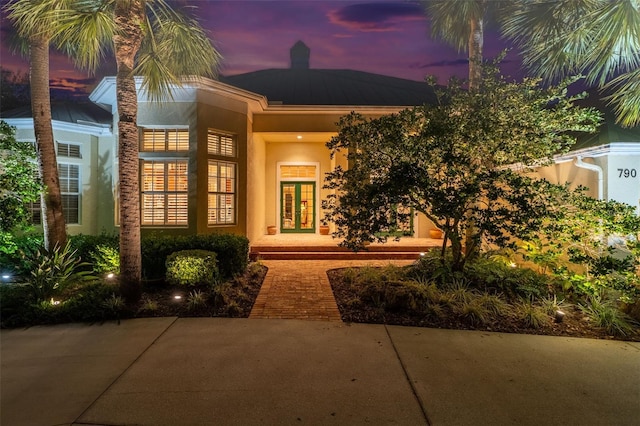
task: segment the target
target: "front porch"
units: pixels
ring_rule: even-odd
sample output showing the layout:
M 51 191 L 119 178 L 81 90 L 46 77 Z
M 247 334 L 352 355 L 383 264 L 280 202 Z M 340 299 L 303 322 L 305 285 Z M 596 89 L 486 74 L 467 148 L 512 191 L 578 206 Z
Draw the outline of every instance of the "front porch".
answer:
M 276 235 L 264 235 L 251 243 L 250 254 L 251 259 L 278 260 L 355 260 L 418 259 L 420 254 L 432 249 L 441 247 L 442 239 L 404 237 L 397 241 L 391 239 L 386 243 L 373 243 L 364 250 L 357 253 L 338 245 L 340 241 L 329 236 L 314 234 L 278 234 Z

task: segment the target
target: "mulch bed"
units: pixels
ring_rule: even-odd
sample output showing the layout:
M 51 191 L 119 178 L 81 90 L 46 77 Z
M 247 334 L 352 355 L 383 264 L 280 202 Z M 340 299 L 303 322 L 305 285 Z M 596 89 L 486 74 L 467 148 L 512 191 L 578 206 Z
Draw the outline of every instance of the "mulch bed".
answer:
M 390 312 L 360 301 L 357 291 L 350 285 L 345 282 L 342 274 L 345 269 L 334 269 L 327 272 L 329 280 L 341 314 L 342 320 L 348 323 L 367 323 L 466 330 L 477 330 L 512 333 L 563 336 L 585 338 L 608 339 L 615 339 L 633 341 L 640 341 L 640 334 L 628 336 L 623 339 L 608 335 L 606 331 L 591 324 L 587 316 L 575 306 L 568 306 L 562 308 L 566 315 L 561 323 L 551 322 L 537 329 L 524 327 L 516 318 L 505 316 L 487 325 L 475 327 L 451 315 L 443 318 L 432 316 L 418 315 L 405 312 Z

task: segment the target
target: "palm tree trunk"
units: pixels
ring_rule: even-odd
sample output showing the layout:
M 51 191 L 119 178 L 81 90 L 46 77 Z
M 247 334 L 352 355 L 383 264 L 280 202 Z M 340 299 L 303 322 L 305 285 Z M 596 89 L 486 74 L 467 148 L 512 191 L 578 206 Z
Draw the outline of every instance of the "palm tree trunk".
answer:
M 469 59 L 469 90 L 478 90 L 479 88 L 481 78 L 483 55 L 483 36 L 484 23 L 482 17 L 472 17 L 469 22 L 470 30 L 468 43 Z
M 120 0 L 116 2 L 115 13 L 116 24 L 121 32 L 114 37 L 115 54 L 117 67 L 116 87 L 117 93 L 119 161 L 120 215 L 120 286 L 123 296 L 129 301 L 137 301 L 141 294 L 141 259 L 139 174 L 137 114 L 137 94 L 133 72 L 136 54 L 139 50 L 142 38 L 141 25 L 144 18 L 144 1 L 137 0 L 127 1 Z
M 63 247 L 66 242 L 66 229 L 59 180 L 54 138 L 53 134 L 49 86 L 49 43 L 47 38 L 35 36 L 30 39 L 30 83 L 32 103 L 32 110 L 40 176 L 45 187 L 41 197 L 41 204 L 43 221 L 45 249 L 49 250 L 55 247 Z
M 482 72 L 484 29 L 484 24 L 482 15 L 472 17 L 469 21 L 470 28 L 468 44 L 469 58 L 469 91 L 479 91 L 482 77 Z M 476 257 L 479 248 L 476 243 L 479 236 L 476 235 L 478 231 L 472 214 L 468 214 L 468 225 L 465 234 L 465 259 Z

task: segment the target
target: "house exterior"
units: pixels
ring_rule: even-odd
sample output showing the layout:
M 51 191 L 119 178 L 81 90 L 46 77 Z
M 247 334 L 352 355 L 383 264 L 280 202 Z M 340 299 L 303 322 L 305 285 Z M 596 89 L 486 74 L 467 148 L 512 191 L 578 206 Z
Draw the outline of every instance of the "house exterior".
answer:
M 332 158 L 325 144 L 337 131 L 336 124 L 340 117 L 354 111 L 369 117 L 376 117 L 409 107 L 435 101 L 434 93 L 426 83 L 350 70 L 313 69 L 309 66 L 310 50 L 301 41 L 291 48 L 291 66 L 287 69 L 270 69 L 222 78 L 218 81 L 202 78 L 188 80 L 163 102 L 151 102 L 139 86 L 138 120 L 140 141 L 140 191 L 142 232 L 160 231 L 177 234 L 231 233 L 245 235 L 253 242 L 267 234 L 270 226 L 282 235 L 318 234 L 322 217 L 321 201 L 329 195 L 329 190 L 323 188 L 324 175 L 339 165 L 347 167 L 345 156 Z M 105 77 L 89 95 L 90 103 L 53 104 L 53 123 L 63 193 L 67 199 L 65 207 L 69 234 L 115 232 L 118 226 L 116 77 Z M 637 206 L 640 195 L 640 130 L 624 131 L 613 126 L 584 142 L 569 154 L 557 158 L 555 165 L 538 169 L 537 174 L 550 180 L 588 186 L 593 196 L 622 201 Z M 17 129 L 17 140 L 34 141 L 33 125 L 29 110 L 8 113 L 2 118 Z M 426 238 L 434 224 L 419 214 L 413 222 L 412 236 Z M 38 208 L 33 206 L 36 222 Z
M 587 194 L 594 198 L 605 200 L 614 200 L 628 204 L 636 208 L 636 212 L 640 215 L 640 127 L 628 128 L 623 128 L 617 125 L 610 109 L 598 99 L 597 93 L 593 93 L 584 101 L 585 106 L 593 106 L 604 112 L 604 121 L 596 134 L 579 137 L 578 141 L 567 154 L 555 156 L 553 165 L 536 169 L 535 175 L 555 183 L 570 183 L 570 187 L 575 188 L 582 186 L 588 188 Z

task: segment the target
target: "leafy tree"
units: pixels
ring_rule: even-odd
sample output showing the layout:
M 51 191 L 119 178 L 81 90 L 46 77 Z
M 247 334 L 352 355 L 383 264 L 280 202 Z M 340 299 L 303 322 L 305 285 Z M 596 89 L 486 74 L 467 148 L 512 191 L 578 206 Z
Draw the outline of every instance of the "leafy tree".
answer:
M 541 272 L 554 274 L 564 278 L 566 290 L 584 293 L 590 296 L 597 296 L 600 291 L 613 290 L 618 292 L 621 300 L 627 303 L 634 303 L 640 299 L 640 220 L 633 206 L 614 201 L 597 200 L 584 195 L 584 187 L 577 190 L 562 192 L 556 200 L 556 213 L 543 221 L 539 232 L 520 244 L 520 252 L 525 260 L 534 262 L 541 267 Z
M 27 203 L 35 201 L 39 198 L 42 187 L 39 180 L 37 166 L 35 162 L 36 153 L 34 148 L 31 144 L 15 141 L 15 130 L 4 121 L 0 121 L 0 236 L 2 251 L 12 248 L 10 232 L 28 224 L 29 213 L 27 209 Z
M 49 84 L 49 50 L 52 39 L 56 34 L 57 12 L 65 3 L 60 0 L 11 0 L 5 7 L 8 12 L 8 17 L 16 27 L 20 36 L 27 41 L 30 69 L 31 107 L 32 109 L 40 175 L 45 188 L 41 196 L 42 215 L 46 249 L 51 249 L 56 246 L 64 246 L 66 241 L 66 230 L 59 179 L 52 125 Z
M 38 176 L 37 166 L 35 162 L 36 151 L 31 144 L 15 141 L 15 129 L 2 120 L 0 122 L 0 176 L 0 232 L 8 232 L 15 228 L 27 224 L 29 213 L 26 204 L 37 200 L 42 189 Z
M 180 76 L 189 75 L 213 75 L 220 58 L 203 29 L 197 21 L 173 9 L 163 0 L 78 0 L 71 3 L 56 16 L 61 29 L 60 44 L 82 68 L 94 70 L 107 51 L 113 51 L 117 67 L 116 84 L 118 124 L 120 223 L 120 277 L 121 291 L 130 300 L 138 300 L 141 290 L 141 265 L 137 101 L 135 74 L 142 77 L 142 89 L 157 101 L 171 94 L 171 86 L 181 84 Z
M 563 187 L 529 177 L 522 173 L 532 165 L 548 164 L 554 154 L 567 151 L 576 139 L 567 132 L 594 132 L 601 116 L 595 110 L 576 107 L 573 103 L 578 97 L 566 97 L 567 84 L 541 89 L 537 79 L 525 79 L 522 83 L 508 82 L 499 76 L 496 66 L 483 66 L 480 92 L 470 92 L 463 89 L 459 81 L 452 79 L 445 91 L 434 87 L 441 101 L 436 105 L 425 105 L 371 120 L 354 113 L 342 118 L 339 123 L 339 133 L 327 144 L 333 155 L 346 149 L 349 166 L 348 170 L 338 167 L 327 176 L 326 188 L 338 190 L 323 206 L 328 210 L 327 218 L 337 224 L 336 236 L 345 238 L 343 245 L 355 249 L 361 248 L 365 242 L 386 240 L 377 233 L 386 231 L 396 221 L 408 221 L 412 210 L 422 213 L 444 231 L 441 257 L 444 263 L 445 247 L 450 243 L 453 254 L 453 268 L 461 271 L 468 256 L 473 253 L 483 240 L 502 246 L 513 244 L 512 237 L 526 235 L 538 228 L 550 207 L 550 202 Z M 394 210 L 395 205 L 403 206 L 406 211 Z
M 522 52 L 525 64 L 534 75 L 543 77 L 549 82 L 580 73 L 586 74 L 588 84 L 595 85 L 612 93 L 607 99 L 614 105 L 618 123 L 630 127 L 640 125 L 640 2 L 636 0 L 561 0 L 550 2 L 546 0 L 512 0 L 502 20 L 503 33 L 516 42 Z

